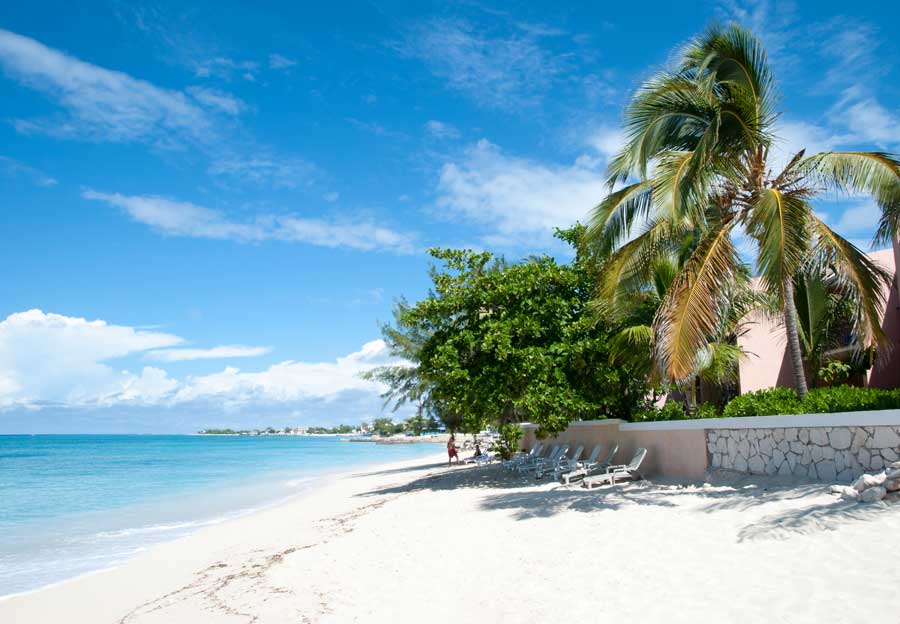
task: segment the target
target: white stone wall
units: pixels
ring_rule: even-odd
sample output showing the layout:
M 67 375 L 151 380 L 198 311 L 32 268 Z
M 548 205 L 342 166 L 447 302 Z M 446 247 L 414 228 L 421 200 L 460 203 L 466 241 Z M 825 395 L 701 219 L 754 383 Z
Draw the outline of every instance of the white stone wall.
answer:
M 839 426 L 725 429 L 709 429 L 706 433 L 710 467 L 714 469 L 726 469 L 754 474 L 783 475 L 794 475 L 828 482 L 843 481 L 849 482 L 865 472 L 877 471 L 900 459 L 900 425 L 879 425 L 875 426 Z

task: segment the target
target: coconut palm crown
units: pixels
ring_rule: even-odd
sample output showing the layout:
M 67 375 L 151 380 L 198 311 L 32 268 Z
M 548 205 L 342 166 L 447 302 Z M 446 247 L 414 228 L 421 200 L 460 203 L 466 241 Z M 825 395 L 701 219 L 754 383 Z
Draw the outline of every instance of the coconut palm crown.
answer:
M 855 302 L 855 333 L 858 346 L 871 349 L 884 341 L 879 318 L 884 304 L 882 282 L 890 278 L 861 251 L 816 216 L 812 201 L 824 192 L 863 193 L 873 197 L 884 213 L 875 240 L 884 242 L 897 232 L 900 224 L 900 161 L 895 153 L 861 152 L 796 153 L 780 171 L 772 172 L 770 157 L 775 140 L 776 88 L 766 55 L 758 39 L 744 28 L 714 26 L 687 46 L 675 68 L 654 76 L 640 87 L 625 111 L 626 143 L 608 167 L 610 193 L 593 211 L 585 240 L 607 259 L 600 280 L 600 297 L 611 305 L 651 279 L 655 259 L 683 246 L 685 240 L 696 241 L 689 257 L 666 292 L 653 322 L 653 356 L 662 376 L 675 381 L 684 380 L 697 371 L 697 356 L 715 333 L 727 308 L 727 290 L 739 276 L 743 262 L 734 242 L 736 235 L 745 235 L 756 251 L 755 273 L 783 316 L 798 395 L 807 391 L 797 328 L 793 290 L 794 278 L 808 262 L 829 267 L 843 293 Z

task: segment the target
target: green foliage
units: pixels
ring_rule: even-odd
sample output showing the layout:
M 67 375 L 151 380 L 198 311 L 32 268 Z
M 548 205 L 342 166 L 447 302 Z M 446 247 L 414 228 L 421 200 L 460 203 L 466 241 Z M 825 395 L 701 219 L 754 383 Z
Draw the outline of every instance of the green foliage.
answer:
M 520 446 L 520 442 L 524 435 L 523 431 L 519 425 L 515 423 L 508 423 L 501 426 L 499 430 L 499 437 L 492 445 L 490 450 L 500 455 L 501 459 L 508 460 L 519 451 Z
M 890 390 L 844 386 L 812 389 L 801 401 L 793 390 L 785 388 L 776 388 L 748 393 L 735 398 L 724 408 L 723 417 L 760 416 L 786 414 L 845 412 L 867 410 L 894 409 L 900 408 L 900 389 Z
M 848 378 L 851 372 L 851 366 L 844 362 L 837 360 L 831 360 L 818 369 L 818 376 L 824 384 L 831 386 L 843 382 Z
M 668 400 L 661 409 L 654 406 L 650 406 L 637 413 L 634 418 L 635 422 L 682 420 L 689 417 L 686 414 L 684 406 L 681 402 L 673 400 Z
M 432 270 L 433 291 L 422 302 L 399 309 L 391 335 L 416 336 L 417 347 L 402 354 L 413 363 L 415 383 L 410 384 L 408 376 L 379 377 L 404 397 L 426 398 L 428 406 L 452 430 L 476 432 L 488 425 L 527 421 L 538 423 L 542 434 L 563 431 L 571 420 L 601 418 L 608 414 L 626 418 L 643 404 L 648 389 L 643 376 L 632 364 L 610 364 L 611 337 L 621 329 L 595 315 L 590 305 L 593 286 L 592 264 L 579 252 L 572 264 L 560 264 L 546 255 L 511 264 L 486 252 L 435 248 L 429 253 L 442 264 Z M 580 240 L 583 227 L 557 232 L 558 237 L 574 245 Z
M 416 414 L 405 421 L 404 426 L 406 431 L 416 436 L 418 436 L 426 430 L 428 423 L 427 419 L 419 413 Z
M 395 424 L 390 418 L 383 417 L 372 420 L 372 429 L 378 436 L 388 436 L 399 433 L 402 433 L 404 429 L 404 425 L 399 423 Z
M 651 323 L 654 364 L 663 381 L 685 385 L 709 363 L 714 378 L 732 374 L 734 359 L 742 354 L 733 349 L 709 350 L 711 341 L 733 346 L 734 341 L 720 339 L 735 284 L 743 281 L 744 263 L 732 240 L 740 230 L 754 248 L 759 284 L 785 319 L 789 350 L 799 395 L 807 392 L 796 318 L 794 280 L 810 262 L 824 268 L 835 290 L 850 303 L 854 336 L 860 348 L 875 348 L 886 340 L 880 324 L 888 275 L 850 242 L 831 230 L 814 212 L 813 198 L 827 191 L 855 192 L 873 196 L 883 212 L 878 239 L 887 241 L 900 224 L 900 159 L 894 154 L 871 152 L 831 152 L 809 155 L 800 150 L 779 172 L 770 157 L 776 144 L 777 90 L 764 48 L 756 36 L 738 25 L 714 26 L 687 45 L 671 67 L 656 74 L 638 88 L 624 112 L 626 142 L 610 162 L 607 173 L 610 191 L 592 212 L 586 243 L 605 260 L 598 279 L 600 296 L 613 308 L 635 288 L 668 284 Z M 799 303 L 813 304 L 800 311 L 812 355 L 822 343 L 821 331 L 827 315 L 814 295 Z M 681 256 L 676 272 L 654 276 L 659 261 Z M 647 338 L 644 332 L 623 336 L 623 341 Z
M 722 417 L 720 408 L 713 401 L 701 404 L 693 416 L 693 418 L 701 419 L 712 418 L 718 418 Z
M 800 400 L 793 389 L 777 387 L 769 389 L 746 393 L 734 398 L 728 403 L 723 411 L 723 417 L 736 417 L 802 413 Z
M 888 390 L 847 386 L 836 386 L 827 388 L 818 388 L 810 391 L 803 401 L 803 408 L 806 413 L 827 413 L 868 410 L 895 409 L 900 408 L 900 389 Z

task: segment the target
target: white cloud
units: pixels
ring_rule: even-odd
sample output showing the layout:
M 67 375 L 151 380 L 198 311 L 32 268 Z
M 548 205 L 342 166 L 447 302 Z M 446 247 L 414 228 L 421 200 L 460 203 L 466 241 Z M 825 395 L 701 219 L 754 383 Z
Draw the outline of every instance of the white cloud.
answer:
M 187 91 L 199 102 L 211 108 L 219 110 L 230 115 L 237 115 L 243 112 L 246 108 L 246 104 L 238 98 L 222 91 L 205 87 L 197 86 L 187 87 Z
M 326 201 L 330 203 L 334 203 L 339 199 L 340 195 L 338 192 L 328 192 L 321 197 Z
M 843 212 L 835 226 L 836 231 L 842 235 L 847 236 L 862 234 L 869 234 L 875 231 L 880 220 L 881 210 L 872 200 L 850 206 Z
M 107 362 L 153 349 L 171 347 L 182 343 L 182 338 L 169 334 L 109 324 L 101 320 L 90 321 L 80 318 L 29 310 L 24 312 L 12 314 L 0 323 L 0 406 L 48 403 L 81 404 L 111 401 L 122 395 L 124 401 L 142 398 L 141 392 L 166 385 L 154 369 L 145 369 L 139 376 L 116 370 Z
M 5 175 L 12 177 L 16 177 L 21 176 L 27 179 L 32 183 L 38 186 L 45 187 L 50 187 L 58 184 L 57 180 L 41 171 L 12 158 L 0 156 L 0 171 Z
M 317 167 L 303 159 L 276 155 L 265 149 L 254 149 L 254 156 L 244 156 L 236 154 L 217 155 L 208 168 L 208 173 L 255 186 L 270 186 L 274 188 L 291 189 L 311 184 L 317 172 Z
M 60 136 L 120 142 L 144 141 L 159 145 L 171 145 L 188 136 L 195 140 L 209 138 L 213 133 L 212 123 L 206 111 L 183 93 L 158 87 L 122 72 L 105 69 L 52 49 L 33 39 L 0 29 L 0 64 L 6 74 L 23 84 L 53 98 L 66 113 L 63 118 L 14 120 L 15 127 L 22 132 L 37 132 Z
M 461 160 L 443 165 L 438 184 L 437 208 L 464 219 L 490 228 L 492 242 L 511 244 L 534 244 L 536 236 L 543 241 L 549 240 L 555 227 L 566 227 L 578 220 L 583 221 L 588 213 L 607 193 L 603 172 L 592 157 L 581 158 L 571 165 L 550 164 L 504 154 L 498 147 L 484 139 L 465 151 Z
M 273 53 L 269 55 L 269 69 L 287 69 L 297 65 L 297 61 L 277 53 Z
M 401 138 L 405 136 L 402 132 L 389 129 L 377 122 L 367 122 L 351 117 L 345 119 L 352 125 L 358 129 L 368 132 L 377 136 Z
M 615 155 L 620 151 L 625 144 L 626 140 L 626 136 L 624 130 L 618 127 L 601 126 L 588 135 L 587 144 L 595 150 L 603 159 L 603 167 Z
M 438 139 L 453 139 L 459 137 L 459 131 L 451 124 L 435 120 L 429 120 L 424 126 L 427 133 Z
M 171 362 L 216 359 L 254 357 L 264 355 L 271 352 L 271 347 L 257 347 L 238 345 L 223 345 L 205 349 L 201 348 L 182 348 L 153 350 L 147 353 L 148 358 L 164 362 Z
M 189 377 L 173 399 L 177 402 L 185 402 L 201 400 L 221 401 L 228 404 L 237 404 L 255 401 L 293 402 L 310 399 L 334 400 L 342 393 L 350 391 L 377 392 L 379 387 L 374 383 L 361 378 L 360 374 L 390 361 L 386 344 L 380 339 L 365 344 L 361 350 L 340 358 L 334 362 L 316 363 L 285 361 L 258 372 L 243 372 L 234 367 L 227 367 L 221 372 L 209 375 Z
M 832 109 L 829 115 L 834 125 L 843 126 L 855 141 L 872 144 L 882 149 L 893 149 L 900 145 L 900 115 L 890 111 L 865 89 L 861 87 L 850 87 L 843 92 L 843 96 Z
M 238 75 L 248 82 L 255 82 L 257 72 L 259 68 L 259 63 L 247 60 L 238 60 L 225 56 L 218 56 L 210 58 L 200 59 L 195 58 L 187 60 L 187 64 L 191 67 L 198 78 L 216 77 L 228 80 L 234 75 Z
M 329 221 L 285 215 L 263 214 L 244 222 L 231 220 L 225 213 L 190 203 L 176 201 L 154 196 L 129 196 L 86 190 L 82 195 L 87 199 L 100 201 L 122 209 L 134 219 L 168 235 L 252 242 L 271 240 L 306 243 L 329 248 L 347 248 L 365 251 L 377 250 L 411 254 L 415 248 L 413 235 L 393 230 L 371 222 Z
M 432 73 L 446 81 L 447 87 L 464 93 L 483 106 L 491 108 L 512 108 L 539 104 L 544 93 L 565 68 L 562 60 L 540 46 L 535 35 L 520 32 L 504 37 L 493 37 L 476 29 L 472 24 L 460 20 L 435 18 L 419 24 L 409 32 L 404 43 L 397 47 L 402 54 L 421 59 Z
M 169 407 L 201 402 L 221 407 L 231 407 L 249 404 L 302 406 L 307 402 L 366 399 L 374 402 L 383 388 L 380 384 L 362 379 L 361 373 L 393 361 L 383 340 L 368 342 L 358 351 L 329 362 L 284 361 L 259 371 L 244 371 L 229 365 L 217 373 L 174 379 L 162 368 L 147 365 L 137 372 L 116 369 L 111 363 L 115 359 L 142 354 L 166 361 L 180 361 L 183 354 L 229 357 L 247 356 L 252 347 L 217 347 L 213 349 L 170 349 L 184 342 L 179 336 L 85 319 L 31 310 L 12 314 L 0 323 L 0 408 L 74 408 L 136 405 Z

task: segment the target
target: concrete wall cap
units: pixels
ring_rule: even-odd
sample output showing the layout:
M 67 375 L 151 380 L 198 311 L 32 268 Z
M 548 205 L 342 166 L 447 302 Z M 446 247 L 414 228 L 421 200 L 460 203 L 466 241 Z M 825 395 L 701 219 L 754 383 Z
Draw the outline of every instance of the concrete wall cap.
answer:
M 864 426 L 900 426 L 900 409 L 863 411 L 818 414 L 804 414 L 769 416 L 722 418 L 699 419 L 630 423 L 622 423 L 619 428 L 624 431 L 659 430 L 693 430 L 782 428 L 805 427 Z

